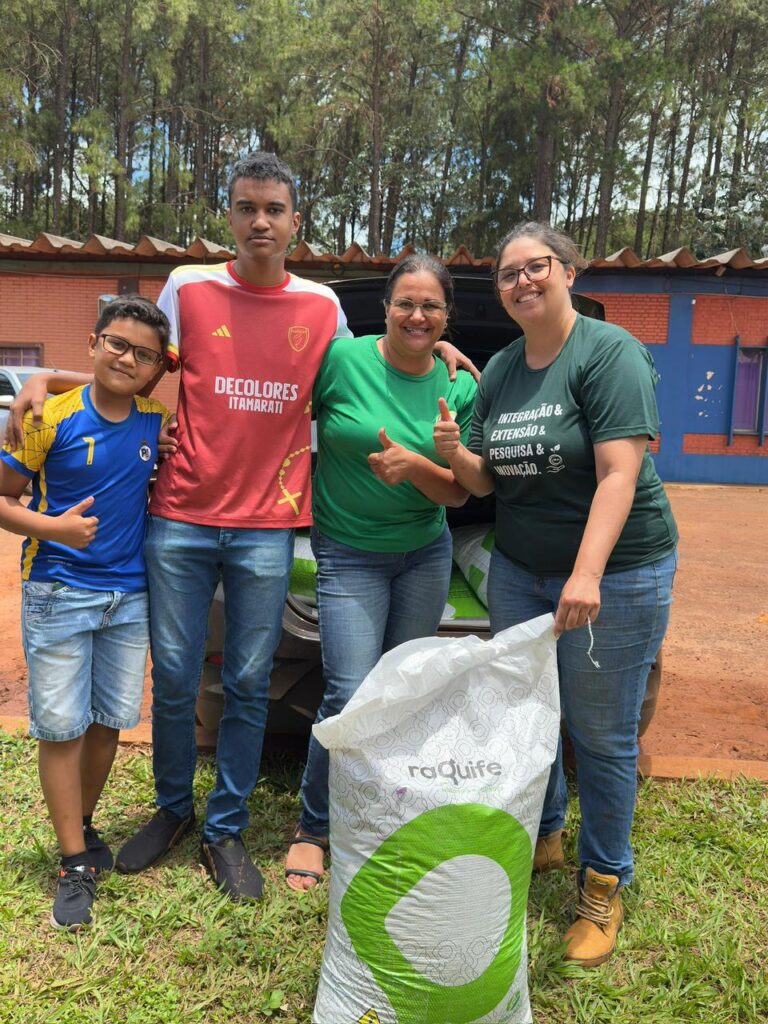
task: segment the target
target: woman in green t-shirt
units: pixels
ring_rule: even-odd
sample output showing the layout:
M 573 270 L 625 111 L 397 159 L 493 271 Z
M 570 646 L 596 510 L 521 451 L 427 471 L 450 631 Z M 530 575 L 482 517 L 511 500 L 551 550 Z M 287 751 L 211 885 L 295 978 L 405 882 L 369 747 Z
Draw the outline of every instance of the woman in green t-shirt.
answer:
M 496 492 L 496 532 L 488 585 L 489 614 L 493 633 L 550 611 L 555 616 L 562 709 L 575 751 L 582 822 L 579 839 L 579 897 L 576 920 L 566 934 L 566 958 L 591 967 L 610 957 L 623 916 L 619 890 L 633 880 L 633 861 L 630 837 L 636 792 L 637 726 L 650 666 L 660 648 L 668 620 L 676 558 L 677 531 L 666 495 L 646 445 L 658 432 L 654 365 L 646 348 L 623 329 L 576 314 L 569 295 L 579 267 L 585 264 L 571 240 L 542 223 L 519 224 L 502 242 L 494 271 L 499 302 L 525 333 L 491 359 L 482 375 L 468 444 L 465 448 L 453 423 L 441 419 L 435 426 L 435 449 L 448 460 L 456 479 L 475 495 Z M 560 750 L 550 776 L 533 868 L 563 867 L 562 831 L 568 802 Z
M 435 634 L 445 608 L 452 565 L 452 546 L 444 506 L 461 506 L 468 496 L 444 463 L 437 465 L 432 434 L 439 397 L 445 395 L 460 435 L 468 436 L 477 384 L 469 373 L 459 372 L 452 383 L 444 364 L 432 352 L 443 333 L 453 304 L 452 278 L 442 263 L 430 257 L 411 255 L 396 265 L 385 289 L 386 331 L 384 337 L 340 338 L 331 344 L 312 393 L 318 429 L 318 462 L 313 484 L 313 549 L 317 562 L 317 598 L 326 689 L 316 721 L 340 712 L 384 652 L 406 641 Z M 302 785 L 302 815 L 286 861 L 287 885 L 298 890 L 310 888 L 319 880 L 328 843 L 328 754 L 312 737 Z

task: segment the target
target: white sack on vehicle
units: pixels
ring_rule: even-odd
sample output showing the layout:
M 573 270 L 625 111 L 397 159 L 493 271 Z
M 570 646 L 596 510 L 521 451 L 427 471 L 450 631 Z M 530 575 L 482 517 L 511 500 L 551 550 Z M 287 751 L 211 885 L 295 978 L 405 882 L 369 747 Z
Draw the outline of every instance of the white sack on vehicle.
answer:
M 527 987 L 526 906 L 533 853 L 549 771 L 556 752 L 560 717 L 553 617 L 546 615 L 502 632 L 492 640 L 427 638 L 403 644 L 383 657 L 341 714 L 312 727 L 315 737 L 330 750 L 330 827 L 332 861 L 328 932 L 313 1020 L 318 1024 L 515 1024 L 531 1021 Z
M 486 608 L 488 603 L 487 588 L 490 560 L 495 538 L 495 530 L 493 524 L 477 524 L 457 528 L 452 531 L 453 545 L 453 557 L 473 591 Z

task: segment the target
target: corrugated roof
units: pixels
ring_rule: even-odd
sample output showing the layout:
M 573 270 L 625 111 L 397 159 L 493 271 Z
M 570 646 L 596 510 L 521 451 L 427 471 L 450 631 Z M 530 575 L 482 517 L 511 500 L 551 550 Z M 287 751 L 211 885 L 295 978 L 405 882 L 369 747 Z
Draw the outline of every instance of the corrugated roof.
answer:
M 42 231 L 33 241 L 0 232 L 0 258 L 18 257 L 35 259 L 59 257 L 76 262 L 94 259 L 170 263 L 227 259 L 235 255 L 232 249 L 198 236 L 187 248 L 145 234 L 134 244 L 93 234 L 84 242 Z M 657 257 L 642 259 L 628 246 L 608 256 L 590 260 L 589 266 L 598 269 L 656 270 L 661 269 L 704 270 L 768 270 L 768 258 L 753 260 L 744 249 L 740 248 L 699 260 L 688 248 L 682 247 Z M 314 265 L 340 264 L 384 272 L 415 249 L 409 244 L 395 257 L 371 256 L 358 243 L 354 243 L 342 254 L 324 253 L 316 246 L 301 240 L 287 258 L 289 263 Z M 493 256 L 476 257 L 465 245 L 461 245 L 444 261 L 447 266 L 478 268 L 493 265 Z
M 0 247 L 11 249 L 9 248 L 15 244 L 28 245 L 32 244 L 30 240 L 17 237 L 0 232 Z

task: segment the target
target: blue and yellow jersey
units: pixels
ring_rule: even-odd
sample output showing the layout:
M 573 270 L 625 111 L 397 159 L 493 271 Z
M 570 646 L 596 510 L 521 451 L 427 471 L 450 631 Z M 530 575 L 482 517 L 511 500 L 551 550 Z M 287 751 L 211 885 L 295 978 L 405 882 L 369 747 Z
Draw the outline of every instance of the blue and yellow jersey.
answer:
M 138 591 L 147 588 L 143 550 L 146 521 L 148 483 L 157 457 L 158 433 L 170 414 L 157 400 L 135 396 L 133 410 L 124 421 L 114 423 L 102 417 L 92 404 L 89 385 L 46 400 L 41 425 L 33 426 L 30 412 L 24 419 L 24 446 L 15 452 L 1 451 L 0 457 L 17 472 L 32 479 L 33 497 L 29 509 L 51 516 L 56 516 L 91 495 L 96 499 L 87 514 L 99 517 L 96 538 L 85 550 L 76 550 L 57 543 L 28 538 L 23 542 L 21 564 L 22 580 L 57 581 L 77 588 L 97 590 Z

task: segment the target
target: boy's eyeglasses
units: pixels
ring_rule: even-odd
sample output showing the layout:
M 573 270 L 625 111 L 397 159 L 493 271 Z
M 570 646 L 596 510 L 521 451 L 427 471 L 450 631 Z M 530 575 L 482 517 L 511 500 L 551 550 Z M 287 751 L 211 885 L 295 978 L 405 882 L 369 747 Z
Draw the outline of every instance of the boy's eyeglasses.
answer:
M 416 303 L 409 299 L 404 298 L 385 302 L 385 305 L 389 305 L 405 316 L 409 316 L 413 314 L 417 308 L 421 309 L 424 316 L 428 318 L 437 318 L 444 315 L 448 308 L 448 303 L 432 300 L 421 303 Z
M 163 359 L 162 354 L 150 349 L 140 346 L 136 346 L 117 336 L 104 333 L 99 336 L 103 346 L 106 351 L 119 356 L 124 354 L 130 349 L 133 353 L 136 362 L 143 365 L 155 365 Z
M 566 260 L 550 255 L 530 259 L 520 268 L 505 267 L 495 272 L 494 275 L 496 286 L 500 293 L 514 289 L 518 284 L 520 276 L 523 273 L 530 283 L 546 280 L 551 273 L 553 259 L 565 266 L 569 265 Z

